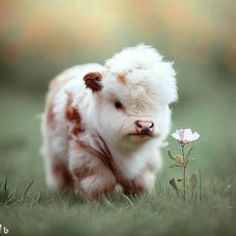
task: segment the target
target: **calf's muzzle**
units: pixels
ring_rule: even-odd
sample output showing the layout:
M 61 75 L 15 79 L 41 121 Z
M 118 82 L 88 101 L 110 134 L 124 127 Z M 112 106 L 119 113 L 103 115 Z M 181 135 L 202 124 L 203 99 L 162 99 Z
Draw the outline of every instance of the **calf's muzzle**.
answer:
M 152 121 L 148 121 L 138 120 L 136 121 L 135 122 L 135 129 L 137 133 L 137 134 L 144 135 L 152 135 L 154 131 L 154 122 Z

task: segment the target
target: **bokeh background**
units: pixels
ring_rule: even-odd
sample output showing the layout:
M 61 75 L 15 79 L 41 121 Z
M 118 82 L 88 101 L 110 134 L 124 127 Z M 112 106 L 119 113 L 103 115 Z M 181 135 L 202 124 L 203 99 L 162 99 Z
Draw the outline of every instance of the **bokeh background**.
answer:
M 179 101 L 172 105 L 173 111 L 173 122 L 172 131 L 178 128 L 190 128 L 200 133 L 201 137 L 195 146 L 193 156 L 197 158 L 196 162 L 191 164 L 190 172 L 201 167 L 204 186 L 211 185 L 211 181 L 223 180 L 230 183 L 235 175 L 235 155 L 236 151 L 235 138 L 236 131 L 235 127 L 236 51 L 236 16 L 235 12 L 236 2 L 232 0 L 200 0 L 196 1 L 192 0 L 127 0 L 114 1 L 104 0 L 90 0 L 86 1 L 66 0 L 49 1 L 45 0 L 0 0 L 0 160 L 0 179 L 7 178 L 12 186 L 20 188 L 35 179 L 33 190 L 45 190 L 42 160 L 39 153 L 41 141 L 40 132 L 40 120 L 38 116 L 43 110 L 46 92 L 49 80 L 66 68 L 78 64 L 97 62 L 103 64 L 105 60 L 123 48 L 141 43 L 147 43 L 156 48 L 168 60 L 173 61 L 177 74 L 179 93 Z M 168 180 L 173 174 L 178 175 L 178 171 L 167 168 L 170 162 L 167 156 L 167 148 L 163 148 L 164 168 L 159 175 L 158 181 L 164 186 L 168 186 Z M 173 152 L 178 152 L 178 145 L 169 137 L 169 144 Z

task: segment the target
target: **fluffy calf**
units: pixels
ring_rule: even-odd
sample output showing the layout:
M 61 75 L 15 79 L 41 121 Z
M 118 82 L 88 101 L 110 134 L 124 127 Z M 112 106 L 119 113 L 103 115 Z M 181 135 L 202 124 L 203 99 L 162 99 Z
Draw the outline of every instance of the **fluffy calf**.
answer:
M 145 45 L 141 45 L 125 49 L 107 61 L 104 66 L 97 64 L 89 64 L 72 67 L 51 81 L 42 123 L 43 141 L 43 151 L 46 167 L 46 180 L 49 188 L 56 189 L 72 188 L 83 193 L 85 199 L 91 200 L 114 191 L 116 186 L 120 184 L 125 194 L 139 194 L 146 190 L 150 190 L 154 187 L 156 171 L 161 167 L 161 157 L 160 150 L 163 142 L 169 132 L 171 113 L 168 105 L 177 99 L 175 73 L 171 63 L 164 61 L 161 55 L 154 49 Z

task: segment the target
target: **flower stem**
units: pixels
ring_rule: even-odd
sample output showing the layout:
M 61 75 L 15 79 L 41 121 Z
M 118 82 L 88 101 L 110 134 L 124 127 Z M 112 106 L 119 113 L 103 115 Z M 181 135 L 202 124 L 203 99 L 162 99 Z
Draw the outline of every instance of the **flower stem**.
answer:
M 181 150 L 183 158 L 184 159 L 185 159 L 184 154 L 184 148 L 185 144 L 181 144 Z
M 184 200 L 185 202 L 186 196 L 186 169 L 187 168 L 183 167 L 183 181 L 184 195 L 183 193 Z
M 186 196 L 186 166 L 183 166 L 183 198 L 185 202 Z M 186 145 L 182 144 L 181 143 L 181 148 L 183 159 L 184 163 L 185 161 L 184 150 L 184 146 Z

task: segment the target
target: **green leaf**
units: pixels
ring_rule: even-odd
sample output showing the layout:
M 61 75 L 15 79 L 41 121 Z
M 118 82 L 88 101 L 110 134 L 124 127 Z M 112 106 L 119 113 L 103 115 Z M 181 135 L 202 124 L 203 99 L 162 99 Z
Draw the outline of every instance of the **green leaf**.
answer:
M 191 146 L 188 150 L 186 156 L 186 158 L 188 158 L 193 149 L 193 146 Z
M 171 152 L 168 148 L 168 154 L 170 158 L 170 159 L 175 160 L 175 159 L 171 153 Z
M 170 184 L 173 188 L 179 197 L 179 190 L 175 182 L 175 180 L 173 177 L 169 182 Z
M 182 155 L 178 155 L 175 157 L 175 161 L 181 165 L 183 165 L 184 161 L 184 159 Z

